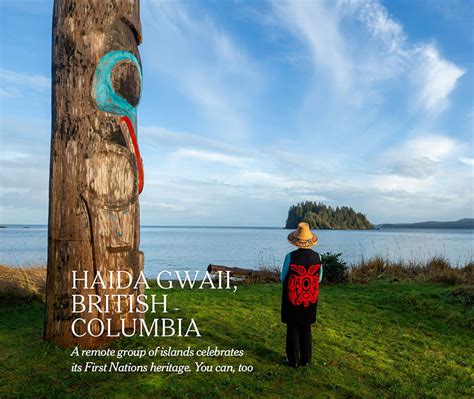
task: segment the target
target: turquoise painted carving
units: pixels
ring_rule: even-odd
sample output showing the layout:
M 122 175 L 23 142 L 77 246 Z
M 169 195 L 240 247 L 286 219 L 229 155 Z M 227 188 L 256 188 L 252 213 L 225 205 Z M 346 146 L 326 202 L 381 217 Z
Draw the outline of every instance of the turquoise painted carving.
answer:
M 140 86 L 142 79 L 142 73 L 140 65 L 135 55 L 130 52 L 122 50 L 117 50 L 105 54 L 100 60 L 96 68 L 93 84 L 94 97 L 98 108 L 103 111 L 119 115 L 124 115 L 128 117 L 133 124 L 136 131 L 136 116 L 137 114 L 136 107 L 115 91 L 112 81 L 112 71 L 117 64 L 122 61 L 129 61 L 136 65 L 140 78 Z
M 138 189 L 141 194 L 144 184 L 144 177 L 143 166 L 136 135 L 137 127 L 137 112 L 136 108 L 139 100 L 139 88 L 141 88 L 142 76 L 141 67 L 135 55 L 130 52 L 122 50 L 117 50 L 105 54 L 100 60 L 97 65 L 93 81 L 92 89 L 96 104 L 100 110 L 117 115 L 121 116 L 120 122 L 126 125 L 129 133 L 137 163 L 139 184 Z M 113 81 L 114 68 L 119 68 L 122 61 L 128 61 L 134 64 L 138 73 L 139 82 L 131 78 L 127 75 L 124 80 Z

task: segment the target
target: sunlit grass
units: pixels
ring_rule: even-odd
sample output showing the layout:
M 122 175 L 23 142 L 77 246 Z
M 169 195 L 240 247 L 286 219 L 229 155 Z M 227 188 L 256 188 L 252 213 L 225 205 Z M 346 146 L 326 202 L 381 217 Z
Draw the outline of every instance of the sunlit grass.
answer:
M 121 359 L 123 363 L 147 364 L 152 361 L 194 365 L 194 361 L 202 360 L 209 364 L 254 365 L 253 373 L 217 374 L 169 374 L 71 373 L 70 368 L 75 359 L 70 356 L 70 350 L 60 349 L 42 340 L 44 305 L 41 301 L 9 303 L 0 302 L 0 397 L 65 397 L 76 398 L 143 397 L 178 398 L 251 397 L 262 398 L 289 397 L 308 398 L 327 397 L 331 398 L 352 397 L 368 398 L 469 397 L 472 392 L 472 366 L 470 349 L 473 345 L 474 316 L 472 306 L 465 301 L 465 293 L 456 293 L 459 288 L 426 282 L 381 280 L 362 284 L 321 286 L 317 325 L 313 327 L 313 364 L 306 368 L 290 369 L 280 363 L 284 358 L 285 327 L 280 321 L 280 305 L 281 285 L 273 284 L 240 286 L 236 293 L 216 290 L 173 290 L 168 293 L 173 317 L 194 318 L 203 337 L 173 338 L 136 337 L 115 341 L 113 348 L 153 348 L 160 346 L 185 349 L 189 346 L 195 349 L 211 347 L 244 349 L 244 358 L 196 358 Z M 114 359 L 88 359 L 99 363 Z M 148 293 L 158 293 L 157 288 Z

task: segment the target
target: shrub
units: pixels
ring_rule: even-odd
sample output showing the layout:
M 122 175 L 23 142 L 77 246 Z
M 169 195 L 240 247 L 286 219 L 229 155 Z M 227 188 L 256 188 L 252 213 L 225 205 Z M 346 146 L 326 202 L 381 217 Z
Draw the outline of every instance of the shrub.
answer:
M 346 282 L 347 280 L 348 266 L 347 268 L 346 262 L 341 259 L 341 253 L 332 253 L 328 252 L 321 255 L 321 259 L 323 264 L 323 282 L 331 284 L 342 283 Z

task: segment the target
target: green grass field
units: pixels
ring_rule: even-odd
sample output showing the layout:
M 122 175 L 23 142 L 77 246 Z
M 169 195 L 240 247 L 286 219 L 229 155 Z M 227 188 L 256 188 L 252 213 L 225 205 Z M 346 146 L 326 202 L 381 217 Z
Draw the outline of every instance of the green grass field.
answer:
M 124 338 L 114 343 L 111 348 L 153 348 L 160 346 L 203 348 L 211 347 L 244 349 L 244 358 L 157 358 L 154 363 L 194 364 L 195 359 L 209 364 L 251 364 L 255 370 L 251 373 L 193 373 L 183 375 L 158 373 L 72 373 L 70 369 L 73 362 L 83 363 L 87 360 L 100 364 L 117 359 L 91 358 L 76 359 L 70 356 L 71 350 L 64 350 L 42 341 L 44 306 L 42 302 L 8 304 L 0 301 L 0 397 L 117 398 L 135 397 L 182 398 L 220 398 L 224 397 L 291 398 L 378 398 L 382 397 L 405 398 L 466 398 L 474 396 L 472 352 L 474 347 L 474 312 L 463 296 L 452 295 L 453 287 L 427 283 L 378 281 L 363 285 L 352 284 L 321 287 L 317 322 L 313 329 L 313 365 L 292 370 L 281 363 L 284 358 L 285 327 L 279 320 L 280 286 L 275 284 L 240 286 L 236 293 L 222 291 L 176 290 L 169 292 L 169 301 L 174 317 L 195 318 L 203 338 L 158 338 L 142 337 Z M 135 358 L 122 359 L 121 363 L 148 364 L 153 360 L 148 357 L 140 360 Z

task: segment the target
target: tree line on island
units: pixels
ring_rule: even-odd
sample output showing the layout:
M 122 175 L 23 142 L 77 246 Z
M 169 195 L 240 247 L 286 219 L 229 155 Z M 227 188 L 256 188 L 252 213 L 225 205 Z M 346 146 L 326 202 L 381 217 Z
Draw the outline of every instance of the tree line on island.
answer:
M 285 227 L 287 229 L 296 229 L 300 222 L 308 222 L 311 228 L 319 229 L 352 230 L 365 230 L 374 229 L 375 227 L 367 218 L 364 214 L 355 211 L 350 207 L 345 206 L 333 208 L 324 204 L 311 201 L 306 201 L 291 206 L 288 212 L 288 216 Z

